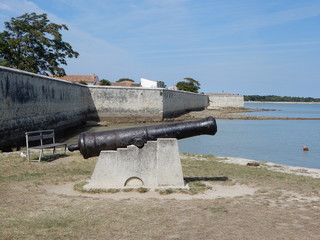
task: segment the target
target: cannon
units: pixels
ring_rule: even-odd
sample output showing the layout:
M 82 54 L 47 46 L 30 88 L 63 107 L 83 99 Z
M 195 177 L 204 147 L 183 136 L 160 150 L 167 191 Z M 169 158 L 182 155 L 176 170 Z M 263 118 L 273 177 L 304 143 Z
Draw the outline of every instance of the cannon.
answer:
M 141 149 L 147 141 L 154 141 L 160 138 L 172 138 L 181 139 L 204 134 L 213 135 L 217 132 L 217 127 L 215 119 L 212 117 L 208 117 L 203 119 L 197 120 L 174 123 L 136 127 L 95 132 L 85 132 L 81 133 L 77 144 L 72 144 L 68 146 L 69 151 L 79 150 L 85 159 L 99 155 L 102 150 L 115 150 L 119 148 L 124 148 L 130 145 L 134 145 Z

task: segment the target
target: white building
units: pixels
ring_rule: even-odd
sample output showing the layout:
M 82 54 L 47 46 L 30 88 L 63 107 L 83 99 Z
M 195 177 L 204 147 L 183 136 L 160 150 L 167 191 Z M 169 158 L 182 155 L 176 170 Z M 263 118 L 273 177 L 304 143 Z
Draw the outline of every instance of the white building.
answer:
M 162 83 L 155 81 L 149 80 L 144 78 L 140 78 L 141 86 L 141 87 L 150 88 L 163 88 L 163 87 Z

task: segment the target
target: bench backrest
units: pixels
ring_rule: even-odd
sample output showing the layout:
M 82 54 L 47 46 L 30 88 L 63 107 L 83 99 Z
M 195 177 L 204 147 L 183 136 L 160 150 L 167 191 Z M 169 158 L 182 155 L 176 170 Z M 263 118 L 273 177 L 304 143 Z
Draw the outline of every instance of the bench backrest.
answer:
M 49 143 L 55 143 L 55 137 L 54 130 L 52 129 L 50 130 L 42 130 L 26 132 L 25 134 L 26 136 L 26 144 L 27 148 L 29 147 L 29 143 L 32 142 L 37 141 L 42 145 L 44 144 L 44 140 L 48 139 L 51 140 Z

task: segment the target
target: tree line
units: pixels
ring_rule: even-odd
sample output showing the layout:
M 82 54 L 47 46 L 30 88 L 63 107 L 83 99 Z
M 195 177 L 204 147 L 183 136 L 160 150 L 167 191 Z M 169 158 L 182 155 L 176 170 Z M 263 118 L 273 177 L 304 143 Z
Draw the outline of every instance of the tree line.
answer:
M 320 98 L 304 97 L 298 97 L 284 96 L 268 95 L 264 96 L 256 95 L 244 95 L 244 100 L 247 101 L 253 101 L 272 102 L 320 102 Z

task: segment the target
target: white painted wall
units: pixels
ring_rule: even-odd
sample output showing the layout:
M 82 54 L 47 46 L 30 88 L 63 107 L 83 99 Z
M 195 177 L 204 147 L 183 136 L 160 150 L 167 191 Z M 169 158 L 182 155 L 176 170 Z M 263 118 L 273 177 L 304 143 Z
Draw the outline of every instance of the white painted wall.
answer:
M 244 98 L 242 95 L 224 94 L 208 94 L 209 98 L 209 104 L 208 109 L 213 109 L 227 107 L 244 107 Z
M 162 91 L 159 89 L 132 87 L 128 87 L 96 86 L 91 86 L 89 87 L 92 100 L 94 104 L 91 108 L 91 112 L 98 115 L 99 119 L 102 121 L 124 122 L 147 121 L 162 121 L 163 112 Z
M 141 87 L 148 88 L 156 88 L 158 87 L 158 83 L 155 81 L 150 80 L 143 78 L 140 79 L 141 85 Z
M 167 89 L 163 91 L 163 114 L 165 118 L 172 117 L 183 114 L 190 111 L 201 110 L 202 110 L 206 109 L 209 103 L 208 97 L 207 95 L 188 92 L 183 91 L 167 90 Z

